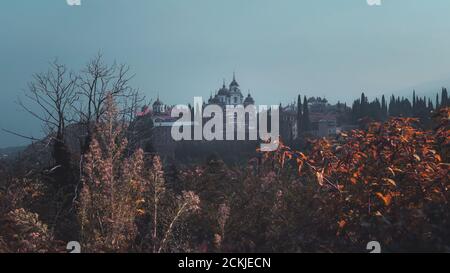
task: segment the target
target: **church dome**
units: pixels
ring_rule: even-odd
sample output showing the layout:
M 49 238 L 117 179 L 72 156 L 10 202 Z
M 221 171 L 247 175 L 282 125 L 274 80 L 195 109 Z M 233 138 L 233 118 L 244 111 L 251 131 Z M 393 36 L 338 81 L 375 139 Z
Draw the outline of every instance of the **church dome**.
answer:
M 233 79 L 231 83 L 230 84 L 230 89 L 232 89 L 234 87 L 239 87 L 239 85 L 236 80 L 235 75 L 234 73 L 233 75 Z
M 229 90 L 230 96 L 237 96 L 242 100 L 244 96 L 243 96 L 239 87 L 239 85 L 236 80 L 234 73 L 233 75 L 233 79 L 231 83 L 230 84 Z
M 245 98 L 244 103 L 244 105 L 251 105 L 255 103 L 254 99 L 252 98 L 250 94 L 247 94 L 249 95 Z
M 162 101 L 160 101 L 159 96 L 158 96 L 157 100 L 153 103 L 152 108 L 153 108 L 153 112 L 156 114 L 162 113 L 166 111 L 166 107 Z
M 226 88 L 225 83 L 224 83 L 222 87 L 218 92 L 218 95 L 221 96 L 228 96 L 229 94 L 229 90 Z
M 218 97 L 215 97 L 211 98 L 208 102 L 211 104 L 217 104 L 221 102 L 216 98 Z
M 153 106 L 160 106 L 164 104 L 159 100 L 159 97 L 153 104 Z

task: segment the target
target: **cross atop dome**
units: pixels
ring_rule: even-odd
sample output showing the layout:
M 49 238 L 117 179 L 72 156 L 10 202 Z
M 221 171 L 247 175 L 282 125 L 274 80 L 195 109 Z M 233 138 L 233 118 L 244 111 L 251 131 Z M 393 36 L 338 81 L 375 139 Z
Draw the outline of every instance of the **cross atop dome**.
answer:
M 231 88 L 232 87 L 239 87 L 239 85 L 236 80 L 235 72 L 233 72 L 233 79 L 231 83 L 230 84 L 230 90 Z
M 234 71 L 233 74 L 233 78 L 227 89 L 226 83 L 224 78 L 222 86 L 217 92 L 216 91 L 214 96 L 211 96 L 209 100 L 208 99 L 208 103 L 224 105 L 242 105 L 245 97 L 243 96 L 238 83 L 236 79 L 236 75 Z M 250 95 L 250 98 L 246 101 L 248 102 L 252 102 L 253 100 Z

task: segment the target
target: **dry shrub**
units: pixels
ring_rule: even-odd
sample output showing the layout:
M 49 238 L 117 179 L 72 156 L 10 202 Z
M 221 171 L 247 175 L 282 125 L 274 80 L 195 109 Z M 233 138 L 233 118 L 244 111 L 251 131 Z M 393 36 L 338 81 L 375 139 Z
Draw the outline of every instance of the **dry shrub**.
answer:
M 22 208 L 21 208 L 10 211 L 0 221 L 0 225 L 2 232 L 2 236 L 0 239 L 0 252 L 39 253 L 61 251 L 61 247 L 55 247 L 55 242 L 53 237 L 48 229 L 47 225 L 41 222 L 37 214 L 29 212 Z
M 84 251 L 91 252 L 113 252 L 142 251 L 161 252 L 170 250 L 169 243 L 173 240 L 175 228 L 185 216 L 197 211 L 199 199 L 193 192 L 183 192 L 182 196 L 177 196 L 170 192 L 166 191 L 161 161 L 158 156 L 154 156 L 150 162 L 145 160 L 143 151 L 139 149 L 130 156 L 127 155 L 127 142 L 123 134 L 124 129 L 119 120 L 112 98 L 109 96 L 106 104 L 105 119 L 100 122 L 92 140 L 88 151 L 84 156 L 82 180 L 82 188 L 79 202 L 78 211 L 81 227 L 81 240 Z

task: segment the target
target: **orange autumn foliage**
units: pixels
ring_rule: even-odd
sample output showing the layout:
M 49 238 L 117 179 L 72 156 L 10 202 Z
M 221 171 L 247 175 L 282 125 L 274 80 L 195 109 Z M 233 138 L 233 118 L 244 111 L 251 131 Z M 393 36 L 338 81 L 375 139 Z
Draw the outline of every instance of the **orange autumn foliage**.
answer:
M 309 152 L 298 152 L 281 143 L 277 151 L 264 153 L 262 157 L 262 164 L 274 166 L 279 174 L 291 169 L 296 170 L 301 181 L 317 188 L 314 198 L 321 200 L 320 215 L 313 213 L 316 223 L 326 224 L 325 217 L 340 219 L 331 224 L 338 231 L 336 236 L 352 244 L 357 242 L 361 244 L 370 239 L 377 239 L 394 249 L 400 245 L 420 243 L 422 248 L 434 248 L 433 244 L 438 242 L 445 249 L 440 240 L 449 235 L 446 227 L 450 227 L 449 203 L 450 191 L 449 163 L 446 155 L 450 136 L 448 128 L 448 109 L 441 110 L 439 126 L 433 131 L 425 131 L 419 128 L 417 119 L 407 118 L 393 118 L 384 123 L 372 123 L 367 130 L 355 130 L 341 134 L 334 139 L 319 139 L 310 141 Z M 404 230 L 408 230 L 410 234 L 405 237 Z M 324 227 L 327 231 L 331 227 Z

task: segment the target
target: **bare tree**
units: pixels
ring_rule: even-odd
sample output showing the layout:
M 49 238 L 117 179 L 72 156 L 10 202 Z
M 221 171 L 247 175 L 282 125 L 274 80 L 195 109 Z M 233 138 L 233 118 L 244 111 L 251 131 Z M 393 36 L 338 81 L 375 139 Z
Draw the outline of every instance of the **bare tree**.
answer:
M 78 98 L 76 93 L 77 79 L 65 66 L 61 64 L 56 59 L 50 63 L 50 67 L 48 71 L 44 73 L 38 73 L 33 75 L 33 80 L 28 84 L 28 88 L 25 93 L 25 97 L 37 107 L 33 107 L 25 103 L 19 99 L 19 104 L 23 109 L 42 122 L 47 134 L 52 138 L 54 145 L 54 156 L 57 164 L 61 164 L 58 149 L 63 149 L 65 141 L 65 131 L 66 125 L 72 121 L 73 115 L 72 107 Z
M 71 153 L 67 145 L 66 132 L 67 134 L 66 126 L 72 123 L 75 112 L 72 110 L 78 98 L 76 90 L 77 86 L 78 77 L 69 71 L 66 66 L 61 64 L 56 59 L 50 63 L 50 67 L 47 72 L 34 74 L 33 78 L 25 92 L 26 103 L 19 99 L 19 105 L 38 120 L 42 122 L 42 125 L 48 134 L 47 143 L 51 148 L 54 166 L 47 170 L 43 170 L 42 174 L 45 175 L 49 183 L 46 193 L 51 201 L 49 208 L 49 217 L 53 218 L 51 225 L 51 229 L 57 229 L 59 234 L 66 234 L 65 230 L 71 229 L 75 224 L 74 218 L 75 214 L 71 212 L 73 191 L 76 180 L 72 171 Z
M 77 99 L 77 96 L 75 91 L 77 79 L 64 65 L 58 63 L 56 58 L 50 65 L 50 69 L 45 73 L 38 73 L 33 75 L 33 80 L 28 84 L 28 88 L 25 93 L 25 97 L 30 100 L 33 104 L 38 105 L 38 110 L 34 110 L 19 99 L 19 104 L 23 109 L 42 122 L 50 134 L 54 133 L 54 139 L 60 142 L 64 142 L 64 131 L 67 123 L 72 120 L 71 109 Z
M 102 54 L 100 53 L 89 61 L 85 68 L 81 71 L 78 94 L 80 95 L 80 104 L 78 108 L 79 117 L 82 124 L 85 125 L 86 131 L 83 148 L 85 152 L 92 138 L 93 129 L 103 115 L 106 109 L 104 106 L 109 94 L 116 101 L 120 108 L 120 112 L 124 118 L 124 121 L 133 119 L 139 104 L 143 99 L 139 97 L 139 92 L 130 86 L 130 80 L 135 76 L 130 74 L 128 66 L 123 64 L 119 65 L 115 63 L 110 65 L 104 63 Z

